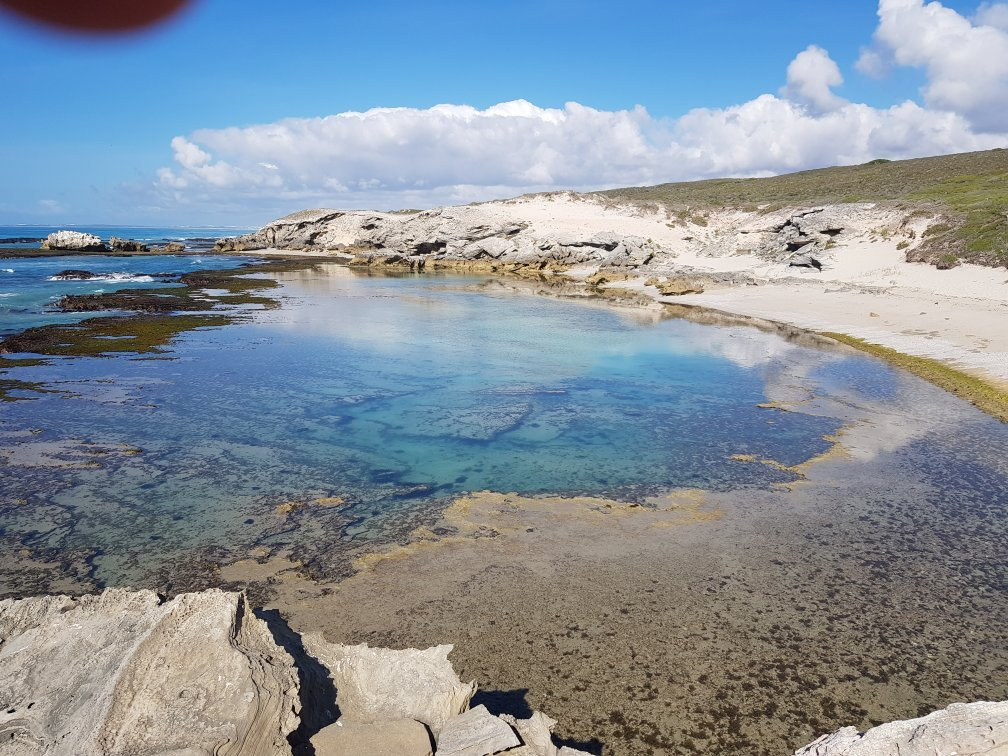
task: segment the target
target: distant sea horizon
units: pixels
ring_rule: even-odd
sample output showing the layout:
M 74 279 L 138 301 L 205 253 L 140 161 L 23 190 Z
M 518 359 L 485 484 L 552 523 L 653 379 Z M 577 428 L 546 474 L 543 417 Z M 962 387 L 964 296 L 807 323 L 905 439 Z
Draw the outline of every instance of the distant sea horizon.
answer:
M 73 224 L 51 225 L 13 224 L 0 226 L 0 247 L 33 249 L 38 247 L 40 241 L 50 234 L 60 230 L 69 230 L 94 234 L 107 241 L 112 236 L 139 241 L 150 244 L 161 244 L 173 241 L 207 241 L 246 233 L 256 230 L 248 227 L 210 226 L 158 226 L 99 224 Z

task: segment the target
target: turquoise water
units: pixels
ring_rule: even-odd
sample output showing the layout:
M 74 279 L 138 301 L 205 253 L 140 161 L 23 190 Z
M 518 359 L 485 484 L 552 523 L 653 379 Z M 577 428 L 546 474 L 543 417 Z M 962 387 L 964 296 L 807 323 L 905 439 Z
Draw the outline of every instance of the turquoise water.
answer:
M 164 279 L 152 278 L 152 274 L 178 274 L 195 270 L 232 268 L 248 262 L 249 258 L 243 258 L 196 254 L 172 256 L 154 255 L 119 257 L 92 255 L 0 259 L 0 336 L 21 331 L 26 328 L 54 323 L 76 322 L 85 318 L 107 313 L 62 313 L 51 308 L 64 295 L 110 292 L 128 288 L 158 288 L 175 285 Z M 83 270 L 96 274 L 95 278 L 84 280 L 52 280 L 59 273 L 68 269 Z
M 908 378 L 874 359 L 813 349 L 751 328 L 700 325 L 646 311 L 518 292 L 487 279 L 452 276 L 370 277 L 333 267 L 283 275 L 283 306 L 230 326 L 187 333 L 176 342 L 170 359 L 69 358 L 11 372 L 11 377 L 45 382 L 55 393 L 3 405 L 1 430 L 8 463 L 0 467 L 1 541 L 54 555 L 73 549 L 86 554 L 98 580 L 140 583 L 191 553 L 211 553 L 223 561 L 260 545 L 295 548 L 321 571 L 335 568 L 345 547 L 393 537 L 446 497 L 471 490 L 600 494 L 637 500 L 667 487 L 725 488 L 765 486 L 795 478 L 773 466 L 733 462 L 731 455 L 750 454 L 792 465 L 826 450 L 844 415 L 822 407 L 888 401 Z M 308 508 L 287 519 L 276 516 L 277 504 L 331 496 L 344 498 L 346 507 Z M 806 411 L 785 412 L 756 406 L 779 397 L 815 398 Z M 943 393 L 921 383 L 929 400 L 947 401 Z M 143 453 L 125 456 L 116 444 L 139 448 Z

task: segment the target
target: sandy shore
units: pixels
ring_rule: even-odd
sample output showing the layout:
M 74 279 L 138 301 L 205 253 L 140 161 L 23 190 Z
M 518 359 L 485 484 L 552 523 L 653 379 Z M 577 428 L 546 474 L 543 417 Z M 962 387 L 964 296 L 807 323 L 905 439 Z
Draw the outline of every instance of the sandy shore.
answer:
M 565 195 L 535 197 L 481 205 L 501 218 L 527 221 L 542 235 L 610 231 L 653 239 L 674 252 L 676 264 L 704 272 L 749 274 L 760 285 L 710 288 L 703 293 L 662 299 L 773 320 L 813 330 L 844 333 L 912 355 L 937 359 L 1002 387 L 1008 387 L 1008 269 L 963 264 L 949 270 L 906 261 L 900 238 L 885 231 L 892 220 L 884 210 L 855 230 L 854 236 L 821 255 L 823 270 L 797 268 L 765 260 L 751 254 L 701 254 L 691 240 L 714 236 L 716 228 L 737 228 L 742 235 L 759 226 L 759 218 L 747 213 L 727 212 L 713 215 L 703 224 L 670 224 L 666 215 L 626 206 L 606 206 Z M 656 290 L 640 280 L 607 285 L 636 287 L 660 299 Z M 922 220 L 915 232 L 921 234 L 927 223 Z

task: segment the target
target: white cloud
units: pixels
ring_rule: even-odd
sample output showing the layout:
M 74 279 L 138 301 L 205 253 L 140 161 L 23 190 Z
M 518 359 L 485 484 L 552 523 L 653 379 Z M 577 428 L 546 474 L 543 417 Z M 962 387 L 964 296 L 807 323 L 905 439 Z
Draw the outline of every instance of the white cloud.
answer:
M 1008 3 L 1000 2 L 985 2 L 980 5 L 974 18 L 977 24 L 989 26 L 1008 32 Z
M 878 70 L 881 59 L 887 58 L 897 65 L 924 68 L 928 80 L 923 90 L 925 104 L 930 108 L 955 112 L 965 116 L 977 130 L 993 132 L 1005 132 L 1008 109 L 1008 30 L 1008 6 L 1004 3 L 987 3 L 980 7 L 974 22 L 938 2 L 925 2 L 921 0 L 880 0 L 878 13 L 880 22 L 875 34 L 875 47 L 862 54 L 857 67 L 863 71 Z
M 847 102 L 834 94 L 831 89 L 842 84 L 843 78 L 839 68 L 824 49 L 815 45 L 811 45 L 793 59 L 787 69 L 787 85 L 782 89 L 782 93 L 789 98 L 806 105 L 819 112 L 828 112 L 843 106 Z
M 855 68 L 860 72 L 872 78 L 881 79 L 890 72 L 891 66 L 887 58 L 876 50 L 870 47 L 862 47 L 858 58 L 855 63 Z
M 972 21 L 938 3 L 919 0 L 879 0 L 879 24 L 872 47 L 864 50 L 857 68 L 877 76 L 893 65 L 922 67 L 927 75 L 923 106 L 909 100 L 884 109 L 847 101 L 833 91 L 844 82 L 840 69 L 824 49 L 812 44 L 792 60 L 780 96 L 765 94 L 733 107 L 693 110 L 675 119 L 654 118 L 642 107 L 610 112 L 571 102 L 560 108 L 542 108 L 521 99 L 482 109 L 449 103 L 428 108 L 378 108 L 317 118 L 293 118 L 241 128 L 206 129 L 172 139 L 175 166 L 159 170 L 155 188 L 163 200 L 193 206 L 256 209 L 266 215 L 310 205 L 385 208 L 456 203 L 556 188 L 586 189 L 730 175 L 764 175 L 834 164 L 853 164 L 881 157 L 894 159 L 1008 146 L 1008 35 L 998 28 L 1008 4 L 984 4 Z

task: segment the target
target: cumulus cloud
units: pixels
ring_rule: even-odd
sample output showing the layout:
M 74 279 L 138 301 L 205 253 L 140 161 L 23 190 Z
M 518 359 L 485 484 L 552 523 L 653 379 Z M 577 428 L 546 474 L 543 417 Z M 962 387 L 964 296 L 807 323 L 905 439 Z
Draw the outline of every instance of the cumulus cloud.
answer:
M 843 106 L 847 102 L 834 94 L 831 89 L 842 84 L 843 78 L 838 66 L 830 57 L 826 50 L 816 45 L 811 45 L 793 59 L 787 69 L 787 84 L 782 91 L 785 96 L 805 104 L 819 112 L 828 112 Z
M 206 129 L 173 139 L 174 166 L 159 170 L 155 190 L 180 203 L 263 209 L 263 213 L 309 205 L 381 208 L 455 203 L 557 188 L 587 189 L 729 175 L 758 176 L 833 164 L 853 164 L 880 157 L 895 159 L 1008 146 L 1008 35 L 1001 29 L 1006 3 L 985 3 L 972 21 L 936 2 L 917 0 L 879 0 L 879 24 L 872 46 L 864 51 L 857 68 L 880 76 L 891 65 L 922 67 L 927 75 L 923 106 L 910 100 L 884 109 L 847 101 L 833 91 L 844 82 L 840 69 L 823 48 L 812 44 L 794 57 L 779 95 L 765 94 L 733 107 L 694 110 L 674 119 L 655 118 L 642 107 L 610 112 L 571 102 L 560 108 L 543 108 L 521 99 L 484 108 L 447 104 L 426 108 L 377 108 L 316 118 L 293 118 L 240 128 Z
M 994 27 L 1003 31 L 1008 31 L 1008 3 L 1000 2 L 985 2 L 980 5 L 975 16 L 976 24 Z
M 858 64 L 859 71 L 879 70 L 881 62 L 887 59 L 896 65 L 923 68 L 928 79 L 923 92 L 925 104 L 930 108 L 955 112 L 965 116 L 976 129 L 989 132 L 1005 132 L 1008 109 L 1008 7 L 1005 3 L 986 3 L 980 7 L 973 21 L 940 3 L 921 0 L 879 0 L 879 25 L 874 36 L 874 46 L 863 52 Z

